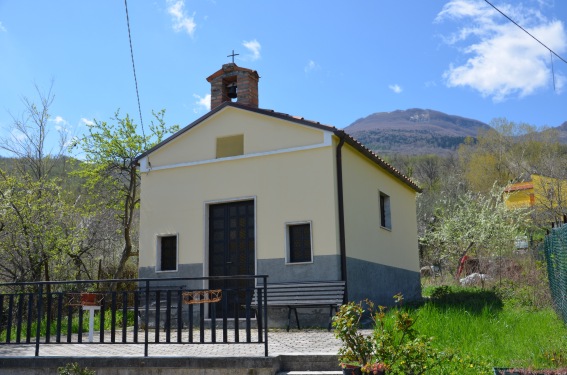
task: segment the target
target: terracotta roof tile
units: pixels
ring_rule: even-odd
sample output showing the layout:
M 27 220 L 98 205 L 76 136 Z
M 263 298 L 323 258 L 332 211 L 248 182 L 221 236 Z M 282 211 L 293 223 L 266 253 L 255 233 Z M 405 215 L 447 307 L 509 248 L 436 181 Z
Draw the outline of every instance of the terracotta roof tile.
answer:
M 532 181 L 527 181 L 529 182 L 524 182 L 516 183 L 509 185 L 504 189 L 504 192 L 509 192 L 525 190 L 533 189 L 534 186 Z

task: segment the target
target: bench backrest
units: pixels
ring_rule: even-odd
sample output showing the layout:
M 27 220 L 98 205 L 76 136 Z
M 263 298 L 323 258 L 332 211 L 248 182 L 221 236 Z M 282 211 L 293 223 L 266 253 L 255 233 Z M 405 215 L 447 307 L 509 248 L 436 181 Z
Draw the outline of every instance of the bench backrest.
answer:
M 303 282 L 281 283 L 267 283 L 267 296 L 268 306 L 305 305 L 339 305 L 343 303 L 345 285 L 345 281 L 324 281 L 320 282 Z M 254 293 L 253 304 L 257 306 L 257 293 Z

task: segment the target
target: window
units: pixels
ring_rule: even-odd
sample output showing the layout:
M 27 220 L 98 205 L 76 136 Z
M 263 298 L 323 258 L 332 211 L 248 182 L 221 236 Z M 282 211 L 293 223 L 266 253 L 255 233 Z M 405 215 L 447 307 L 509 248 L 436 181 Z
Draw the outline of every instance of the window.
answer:
M 243 155 L 244 151 L 244 147 L 243 143 L 244 141 L 242 133 L 241 135 L 237 135 L 217 138 L 216 143 L 216 158 L 221 158 L 233 156 Z
M 303 263 L 312 262 L 312 250 L 311 225 L 310 221 L 299 223 L 287 224 L 287 263 Z
M 382 192 L 380 192 L 379 195 L 380 217 L 380 226 L 384 228 L 391 229 L 391 224 L 390 201 L 390 197 Z
M 157 256 L 156 271 L 177 271 L 177 264 L 178 258 L 177 245 L 177 235 L 162 235 L 157 237 Z

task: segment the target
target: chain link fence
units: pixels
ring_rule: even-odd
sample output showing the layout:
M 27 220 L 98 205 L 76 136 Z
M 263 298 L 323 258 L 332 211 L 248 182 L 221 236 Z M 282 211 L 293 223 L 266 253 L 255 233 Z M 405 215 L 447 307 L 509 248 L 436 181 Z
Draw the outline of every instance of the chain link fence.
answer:
M 554 306 L 560 316 L 562 317 L 563 321 L 567 323 L 567 225 L 561 227 L 552 229 L 550 233 L 546 236 L 544 244 L 545 258 L 546 258 L 549 281 L 550 288 Z

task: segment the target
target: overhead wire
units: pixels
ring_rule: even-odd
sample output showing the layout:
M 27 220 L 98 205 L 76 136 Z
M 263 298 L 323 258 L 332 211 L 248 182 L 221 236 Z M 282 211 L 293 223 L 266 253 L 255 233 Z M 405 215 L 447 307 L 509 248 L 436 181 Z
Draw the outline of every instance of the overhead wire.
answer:
M 567 64 L 567 60 L 562 57 L 541 41 L 524 28 L 510 17 L 503 12 L 494 5 L 489 1 L 488 0 L 484 0 L 485 2 L 497 11 L 511 22 L 518 27 L 535 40 L 545 48 L 553 55 L 554 55 L 562 61 Z
M 126 20 L 127 24 L 129 41 L 131 58 L 135 85 L 136 94 L 139 113 L 141 127 L 144 143 L 146 138 L 145 134 L 141 108 L 139 91 L 135 66 L 131 34 L 128 9 L 127 0 L 124 0 L 125 7 L 126 13 Z

